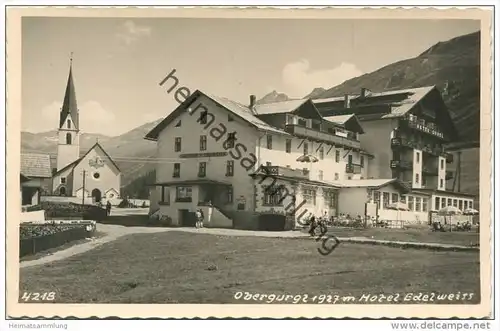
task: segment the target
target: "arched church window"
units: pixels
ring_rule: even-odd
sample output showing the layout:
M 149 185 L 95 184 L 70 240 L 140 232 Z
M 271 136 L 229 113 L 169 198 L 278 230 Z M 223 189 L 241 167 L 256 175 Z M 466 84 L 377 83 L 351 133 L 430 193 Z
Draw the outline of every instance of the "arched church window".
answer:
M 70 145 L 72 142 L 72 137 L 70 133 L 67 133 L 66 136 L 66 144 Z
M 66 188 L 64 187 L 60 187 L 59 194 L 60 192 L 60 196 L 65 196 L 66 194 Z
M 67 123 L 67 128 L 70 129 L 71 127 L 71 122 L 68 118 Z

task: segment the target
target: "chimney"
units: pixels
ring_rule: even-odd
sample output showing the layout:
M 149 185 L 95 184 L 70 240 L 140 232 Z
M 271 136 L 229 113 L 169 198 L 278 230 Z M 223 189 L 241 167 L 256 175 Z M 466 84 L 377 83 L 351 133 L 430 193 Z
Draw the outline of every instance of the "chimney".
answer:
M 362 87 L 361 90 L 361 98 L 365 98 L 367 94 L 367 90 L 369 89 Z
M 250 95 L 250 101 L 249 108 L 252 109 L 254 108 L 256 101 L 256 96 L 254 95 Z
M 345 94 L 344 97 L 344 108 L 350 108 L 350 96 L 349 94 Z

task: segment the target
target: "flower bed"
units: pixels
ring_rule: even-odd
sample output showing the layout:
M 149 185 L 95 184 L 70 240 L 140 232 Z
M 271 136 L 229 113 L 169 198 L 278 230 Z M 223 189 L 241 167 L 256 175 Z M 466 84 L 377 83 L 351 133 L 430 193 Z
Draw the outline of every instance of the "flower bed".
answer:
M 52 225 L 22 225 L 20 228 L 20 238 L 21 240 L 25 239 L 29 239 L 41 237 L 51 235 L 55 233 L 61 232 L 80 227 L 84 226 L 72 225 Z
M 77 218 L 89 220 L 99 220 L 103 219 L 107 216 L 105 209 L 94 205 L 86 205 L 71 203 L 65 203 L 43 202 L 41 206 L 45 211 L 46 219 L 65 218 L 69 219 L 73 218 Z

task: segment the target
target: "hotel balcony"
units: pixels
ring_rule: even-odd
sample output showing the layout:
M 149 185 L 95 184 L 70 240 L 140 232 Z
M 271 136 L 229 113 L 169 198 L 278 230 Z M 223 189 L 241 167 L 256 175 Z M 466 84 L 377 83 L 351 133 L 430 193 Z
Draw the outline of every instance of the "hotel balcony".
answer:
M 453 163 L 454 159 L 454 155 L 453 154 L 444 152 L 445 153 L 441 153 L 441 157 L 442 156 L 446 158 L 446 163 Z
M 396 147 L 405 147 L 414 148 L 416 144 L 412 141 L 404 138 L 397 137 L 391 139 L 391 146 Z
M 439 138 L 441 139 L 445 139 L 444 133 L 440 130 L 432 123 L 426 123 L 423 121 L 415 117 L 411 118 L 410 117 L 406 117 L 401 120 L 401 123 L 405 126 L 412 129 L 420 131 Z
M 286 168 L 288 167 L 274 166 L 261 166 L 262 171 L 266 173 L 266 175 L 271 176 L 269 177 L 276 176 L 282 176 L 287 177 L 298 178 L 309 179 L 309 170 L 296 169 Z
M 454 171 L 446 171 L 445 179 L 448 180 L 453 178 L 454 177 L 453 172 Z
M 438 176 L 439 172 L 437 168 L 438 167 L 429 167 L 425 166 L 422 168 L 422 172 L 424 175 L 437 176 Z
M 362 168 L 362 166 L 358 164 L 355 164 L 349 163 L 347 164 L 346 165 L 346 173 L 353 174 L 361 174 Z
M 409 161 L 399 160 L 391 160 L 390 165 L 391 168 L 396 169 L 396 168 L 403 169 L 412 169 L 413 167 L 413 163 Z
M 409 139 L 397 137 L 391 139 L 391 145 L 393 149 L 396 148 L 400 148 L 405 147 L 413 149 L 413 148 L 422 150 L 425 153 L 434 156 L 438 157 L 439 156 L 444 156 L 449 153 L 444 153 L 442 149 L 443 148 L 436 147 L 432 147 L 428 145 L 425 145 L 419 144 Z
M 360 149 L 361 147 L 360 142 L 352 138 L 342 137 L 331 133 L 323 132 L 323 131 L 306 127 L 296 124 L 286 124 L 286 132 L 299 137 L 306 138 L 313 140 L 319 141 L 337 146 L 341 146 L 347 148 Z

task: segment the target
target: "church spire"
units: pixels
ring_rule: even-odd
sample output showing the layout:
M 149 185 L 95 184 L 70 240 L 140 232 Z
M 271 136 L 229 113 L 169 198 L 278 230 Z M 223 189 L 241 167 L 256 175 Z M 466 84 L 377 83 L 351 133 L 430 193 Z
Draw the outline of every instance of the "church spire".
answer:
M 69 115 L 74 125 L 74 128 L 78 130 L 79 128 L 79 117 L 77 105 L 76 95 L 75 88 L 73 80 L 72 71 L 72 67 L 73 53 L 71 53 L 70 60 L 70 66 L 68 79 L 63 103 L 62 108 L 60 114 L 60 121 L 59 128 L 63 128 L 65 121 Z

